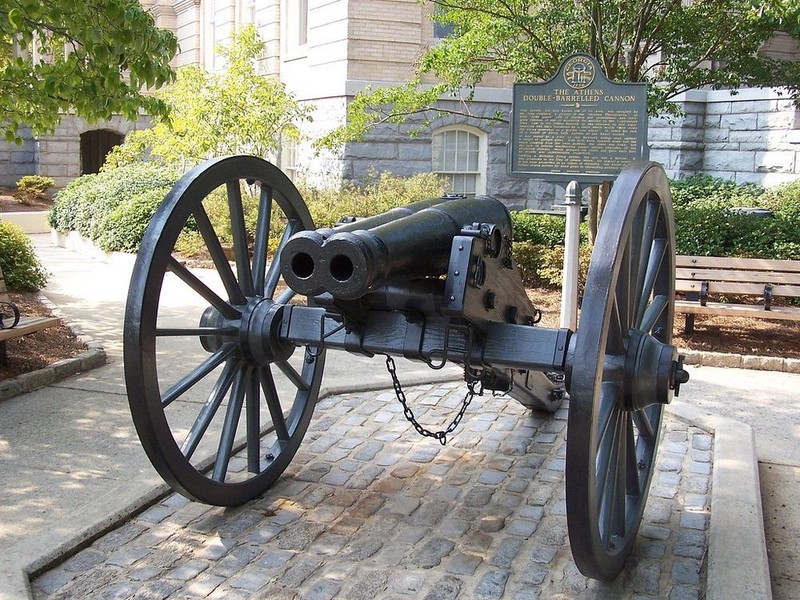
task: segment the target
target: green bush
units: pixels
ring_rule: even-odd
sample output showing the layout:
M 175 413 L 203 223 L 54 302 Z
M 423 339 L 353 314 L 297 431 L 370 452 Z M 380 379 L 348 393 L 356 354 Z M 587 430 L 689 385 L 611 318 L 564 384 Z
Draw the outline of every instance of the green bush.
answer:
M 560 288 L 562 284 L 564 252 L 564 244 L 553 246 L 538 244 L 528 241 L 514 242 L 513 249 L 513 257 L 519 269 L 523 282 L 527 285 Z M 579 269 L 578 294 L 582 295 L 591 256 L 591 247 L 587 244 L 581 244 L 578 255 Z
M 158 204 L 153 202 L 154 195 L 146 195 L 156 189 L 162 196 L 178 179 L 177 173 L 154 162 L 142 162 L 102 171 L 96 174 L 86 175 L 75 179 L 56 195 L 54 205 L 48 217 L 51 227 L 61 232 L 76 231 L 83 236 L 96 242 L 106 250 L 136 250 L 141 240 L 139 232 L 144 230 L 138 225 L 149 219 Z M 128 216 L 121 214 L 130 209 L 134 213 Z M 136 198 L 144 193 L 145 198 Z
M 755 206 L 759 198 L 766 192 L 763 187 L 753 183 L 738 184 L 733 181 L 715 177 L 705 174 L 700 174 L 684 179 L 670 181 L 670 187 L 674 206 L 681 206 L 698 201 L 716 201 L 729 206 Z
M 298 189 L 306 202 L 317 227 L 330 227 L 342 218 L 351 216 L 364 217 L 375 215 L 395 207 L 404 205 L 420 200 L 442 196 L 445 192 L 445 181 L 434 173 L 421 174 L 410 177 L 401 177 L 385 172 L 378 176 L 374 173 L 370 174 L 366 181 L 358 183 L 347 183 L 339 188 L 316 188 L 303 183 L 298 184 Z
M 524 283 L 530 285 L 560 288 L 562 281 L 565 235 L 565 220 L 563 216 L 530 213 L 526 211 L 513 211 L 511 215 L 514 235 L 513 254 Z M 582 291 L 588 269 L 591 248 L 588 243 L 588 225 L 583 221 L 580 228 L 579 269 L 579 295 Z
M 107 227 L 96 241 L 100 248 L 107 251 L 135 252 L 138 248 L 147 227 L 155 211 L 170 189 L 169 187 L 151 189 L 135 195 L 125 200 L 108 214 Z
M 674 205 L 677 253 L 691 255 L 756 257 L 786 259 L 800 259 L 800 181 L 768 190 L 754 184 L 741 184 L 704 175 L 700 175 L 684 180 L 672 182 L 671 187 Z M 740 212 L 736 208 L 766 208 L 773 211 L 774 218 L 760 217 Z
M 6 221 L 0 220 L 0 265 L 7 288 L 12 291 L 35 291 L 44 286 L 47 280 L 47 274 L 39 262 L 35 254 L 30 240 L 19 226 Z
M 38 175 L 28 175 L 20 178 L 17 182 L 17 189 L 26 196 L 32 196 L 44 194 L 49 188 L 53 186 L 55 182 L 52 178 Z

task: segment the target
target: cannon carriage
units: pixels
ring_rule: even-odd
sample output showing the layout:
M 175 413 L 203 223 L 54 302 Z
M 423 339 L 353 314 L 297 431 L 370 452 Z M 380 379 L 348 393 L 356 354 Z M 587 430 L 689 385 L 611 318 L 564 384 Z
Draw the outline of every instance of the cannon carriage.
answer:
M 291 181 L 275 166 L 255 157 L 238 156 L 211 160 L 187 173 L 166 197 L 147 230 L 134 268 L 125 319 L 124 344 L 125 377 L 134 423 L 146 453 L 158 472 L 175 490 L 195 500 L 216 505 L 240 505 L 264 493 L 290 464 L 308 427 L 319 392 L 328 348 L 421 361 L 436 369 L 449 362 L 462 366 L 470 391 L 450 428 L 435 434 L 416 424 L 417 430 L 443 442 L 463 415 L 469 394 L 489 390 L 508 394 L 530 409 L 553 412 L 569 397 L 566 485 L 570 542 L 578 567 L 588 576 L 610 580 L 620 571 L 636 537 L 653 472 L 663 407 L 687 377 L 671 341 L 674 297 L 674 234 L 668 182 L 660 165 L 637 162 L 619 175 L 604 213 L 585 288 L 578 331 L 538 326 L 539 313 L 527 296 L 511 256 L 511 221 L 505 206 L 489 197 L 432 199 L 330 229 L 315 229 L 308 209 Z M 189 239 L 201 244 L 206 260 L 193 266 L 180 257 Z M 228 253 L 220 237 L 234 240 Z M 220 222 L 229 228 L 221 237 Z

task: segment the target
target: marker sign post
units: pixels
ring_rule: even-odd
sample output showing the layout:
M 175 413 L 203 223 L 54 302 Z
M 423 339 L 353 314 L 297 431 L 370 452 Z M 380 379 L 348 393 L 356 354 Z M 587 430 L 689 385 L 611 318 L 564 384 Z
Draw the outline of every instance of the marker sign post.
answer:
M 575 330 L 577 325 L 577 281 L 578 229 L 580 218 L 580 184 L 592 184 L 615 179 L 622 169 L 634 160 L 648 158 L 646 84 L 610 82 L 604 75 L 595 59 L 587 54 L 574 54 L 563 61 L 556 75 L 548 81 L 535 84 L 514 84 L 509 162 L 510 175 L 531 177 L 565 185 L 570 182 L 567 195 L 567 227 L 562 294 L 561 326 Z

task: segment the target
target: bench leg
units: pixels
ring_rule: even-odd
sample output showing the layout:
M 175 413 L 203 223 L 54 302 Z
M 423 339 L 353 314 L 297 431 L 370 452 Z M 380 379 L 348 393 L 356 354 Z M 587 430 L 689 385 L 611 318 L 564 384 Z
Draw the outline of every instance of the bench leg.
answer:
M 693 333 L 694 329 L 695 315 L 686 313 L 685 316 L 685 334 L 689 334 Z

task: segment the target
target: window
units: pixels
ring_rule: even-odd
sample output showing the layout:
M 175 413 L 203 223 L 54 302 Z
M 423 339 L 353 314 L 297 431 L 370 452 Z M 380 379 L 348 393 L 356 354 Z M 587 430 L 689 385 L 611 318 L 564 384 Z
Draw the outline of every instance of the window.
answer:
M 433 22 L 433 33 L 435 39 L 442 39 L 447 38 L 453 35 L 455 28 L 453 23 L 443 23 L 438 20 L 439 16 L 442 12 L 441 7 L 437 7 L 434 11 L 434 13 L 431 17 Z
M 454 127 L 442 130 L 434 134 L 432 145 L 432 170 L 450 181 L 451 192 L 472 196 L 485 193 L 485 167 L 486 163 L 485 134 L 477 129 L 462 127 Z
M 450 37 L 454 32 L 454 25 L 451 23 L 441 23 L 434 20 L 433 26 L 434 38 L 438 39 L 442 39 Z
M 298 168 L 297 167 L 297 146 L 295 140 L 289 139 L 285 139 L 281 147 L 279 161 L 281 170 L 285 173 L 290 180 L 296 181 Z
M 286 26 L 286 38 L 287 48 L 291 49 L 301 47 L 307 45 L 308 27 L 308 0 L 286 0 L 287 15 Z

